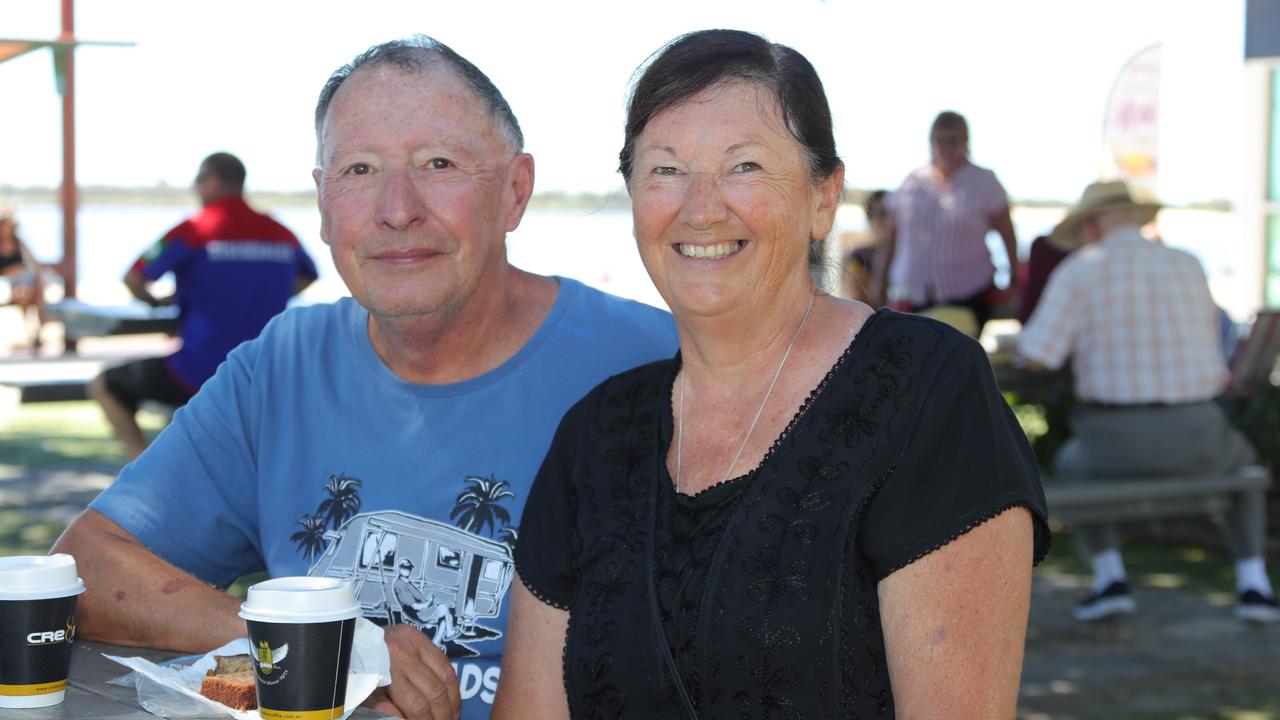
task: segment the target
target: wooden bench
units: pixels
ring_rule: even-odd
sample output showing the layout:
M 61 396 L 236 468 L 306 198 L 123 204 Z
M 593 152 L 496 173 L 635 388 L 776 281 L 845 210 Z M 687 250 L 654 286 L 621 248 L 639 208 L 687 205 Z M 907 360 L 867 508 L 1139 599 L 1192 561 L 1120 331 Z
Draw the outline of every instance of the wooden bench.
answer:
M 1199 515 L 1220 515 L 1228 508 L 1231 493 L 1249 490 L 1267 490 L 1273 480 L 1265 467 L 1248 465 L 1233 475 L 1134 479 L 1122 478 L 1085 481 L 1055 481 L 1046 477 L 1044 486 L 1049 515 L 1052 520 L 1069 525 Z

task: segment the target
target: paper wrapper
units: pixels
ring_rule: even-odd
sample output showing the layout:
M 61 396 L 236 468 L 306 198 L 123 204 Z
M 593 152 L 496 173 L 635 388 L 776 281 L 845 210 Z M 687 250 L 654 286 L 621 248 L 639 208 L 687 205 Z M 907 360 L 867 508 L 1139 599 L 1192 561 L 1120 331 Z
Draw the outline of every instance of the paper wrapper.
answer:
M 199 695 L 199 689 L 207 671 L 215 666 L 214 655 L 252 654 L 252 648 L 247 638 L 239 638 L 196 659 L 189 665 L 159 665 L 139 657 L 120 657 L 104 654 L 108 658 L 135 671 L 121 680 L 133 682 L 111 682 L 136 686 L 139 704 L 147 711 L 160 717 L 177 718 L 215 718 L 229 716 L 243 720 L 260 720 L 258 710 L 239 711 Z M 390 684 L 390 663 L 382 629 L 361 617 L 356 623 L 345 703 L 345 719 L 378 687 Z

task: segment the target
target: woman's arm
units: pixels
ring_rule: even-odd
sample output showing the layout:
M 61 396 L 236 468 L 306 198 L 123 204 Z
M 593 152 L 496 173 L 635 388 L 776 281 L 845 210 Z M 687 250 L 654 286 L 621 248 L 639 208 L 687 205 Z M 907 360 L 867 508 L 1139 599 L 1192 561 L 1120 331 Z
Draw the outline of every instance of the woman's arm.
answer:
M 898 718 L 1013 718 L 1015 714 L 1030 601 L 1033 545 L 1031 514 L 1023 507 L 1014 507 L 976 527 L 946 545 L 885 577 L 879 584 L 878 591 L 889 673 Z
M 570 717 L 563 677 L 563 657 L 569 614 L 540 601 L 520 581 L 513 590 L 511 610 L 499 684 L 491 718 L 495 720 L 534 718 L 549 720 L 566 719 Z

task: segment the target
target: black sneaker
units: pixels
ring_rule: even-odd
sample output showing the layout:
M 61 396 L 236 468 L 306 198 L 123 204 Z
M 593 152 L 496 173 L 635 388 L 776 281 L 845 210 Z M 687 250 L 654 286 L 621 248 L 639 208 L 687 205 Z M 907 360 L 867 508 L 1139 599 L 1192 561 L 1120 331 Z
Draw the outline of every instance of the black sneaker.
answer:
M 1133 614 L 1136 609 L 1136 604 L 1130 593 L 1126 583 L 1122 581 L 1114 581 L 1100 591 L 1095 591 L 1077 604 L 1073 611 L 1074 618 L 1079 621 L 1090 622 L 1104 619 L 1118 614 Z
M 1269 597 L 1254 589 L 1251 589 L 1240 594 L 1238 603 L 1236 607 L 1236 616 L 1243 621 L 1264 624 L 1280 621 L 1280 608 L 1274 595 Z

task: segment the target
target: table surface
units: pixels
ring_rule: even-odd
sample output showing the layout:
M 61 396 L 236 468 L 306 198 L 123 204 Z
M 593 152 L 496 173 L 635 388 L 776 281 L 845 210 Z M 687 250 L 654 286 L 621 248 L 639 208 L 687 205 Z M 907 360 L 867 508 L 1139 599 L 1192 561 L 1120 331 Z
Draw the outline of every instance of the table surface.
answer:
M 39 720 L 61 718 L 89 719 L 98 718 L 152 720 L 157 717 L 141 709 L 134 688 L 106 684 L 109 680 L 128 673 L 129 669 L 103 657 L 102 652 L 123 657 L 134 656 L 143 657 L 157 663 L 184 655 L 180 653 L 116 646 L 78 640 L 73 647 L 70 681 L 63 703 L 43 708 L 21 709 L 0 709 L 0 720 Z M 371 720 L 388 717 L 365 708 L 357 708 L 350 716 L 351 720 Z

